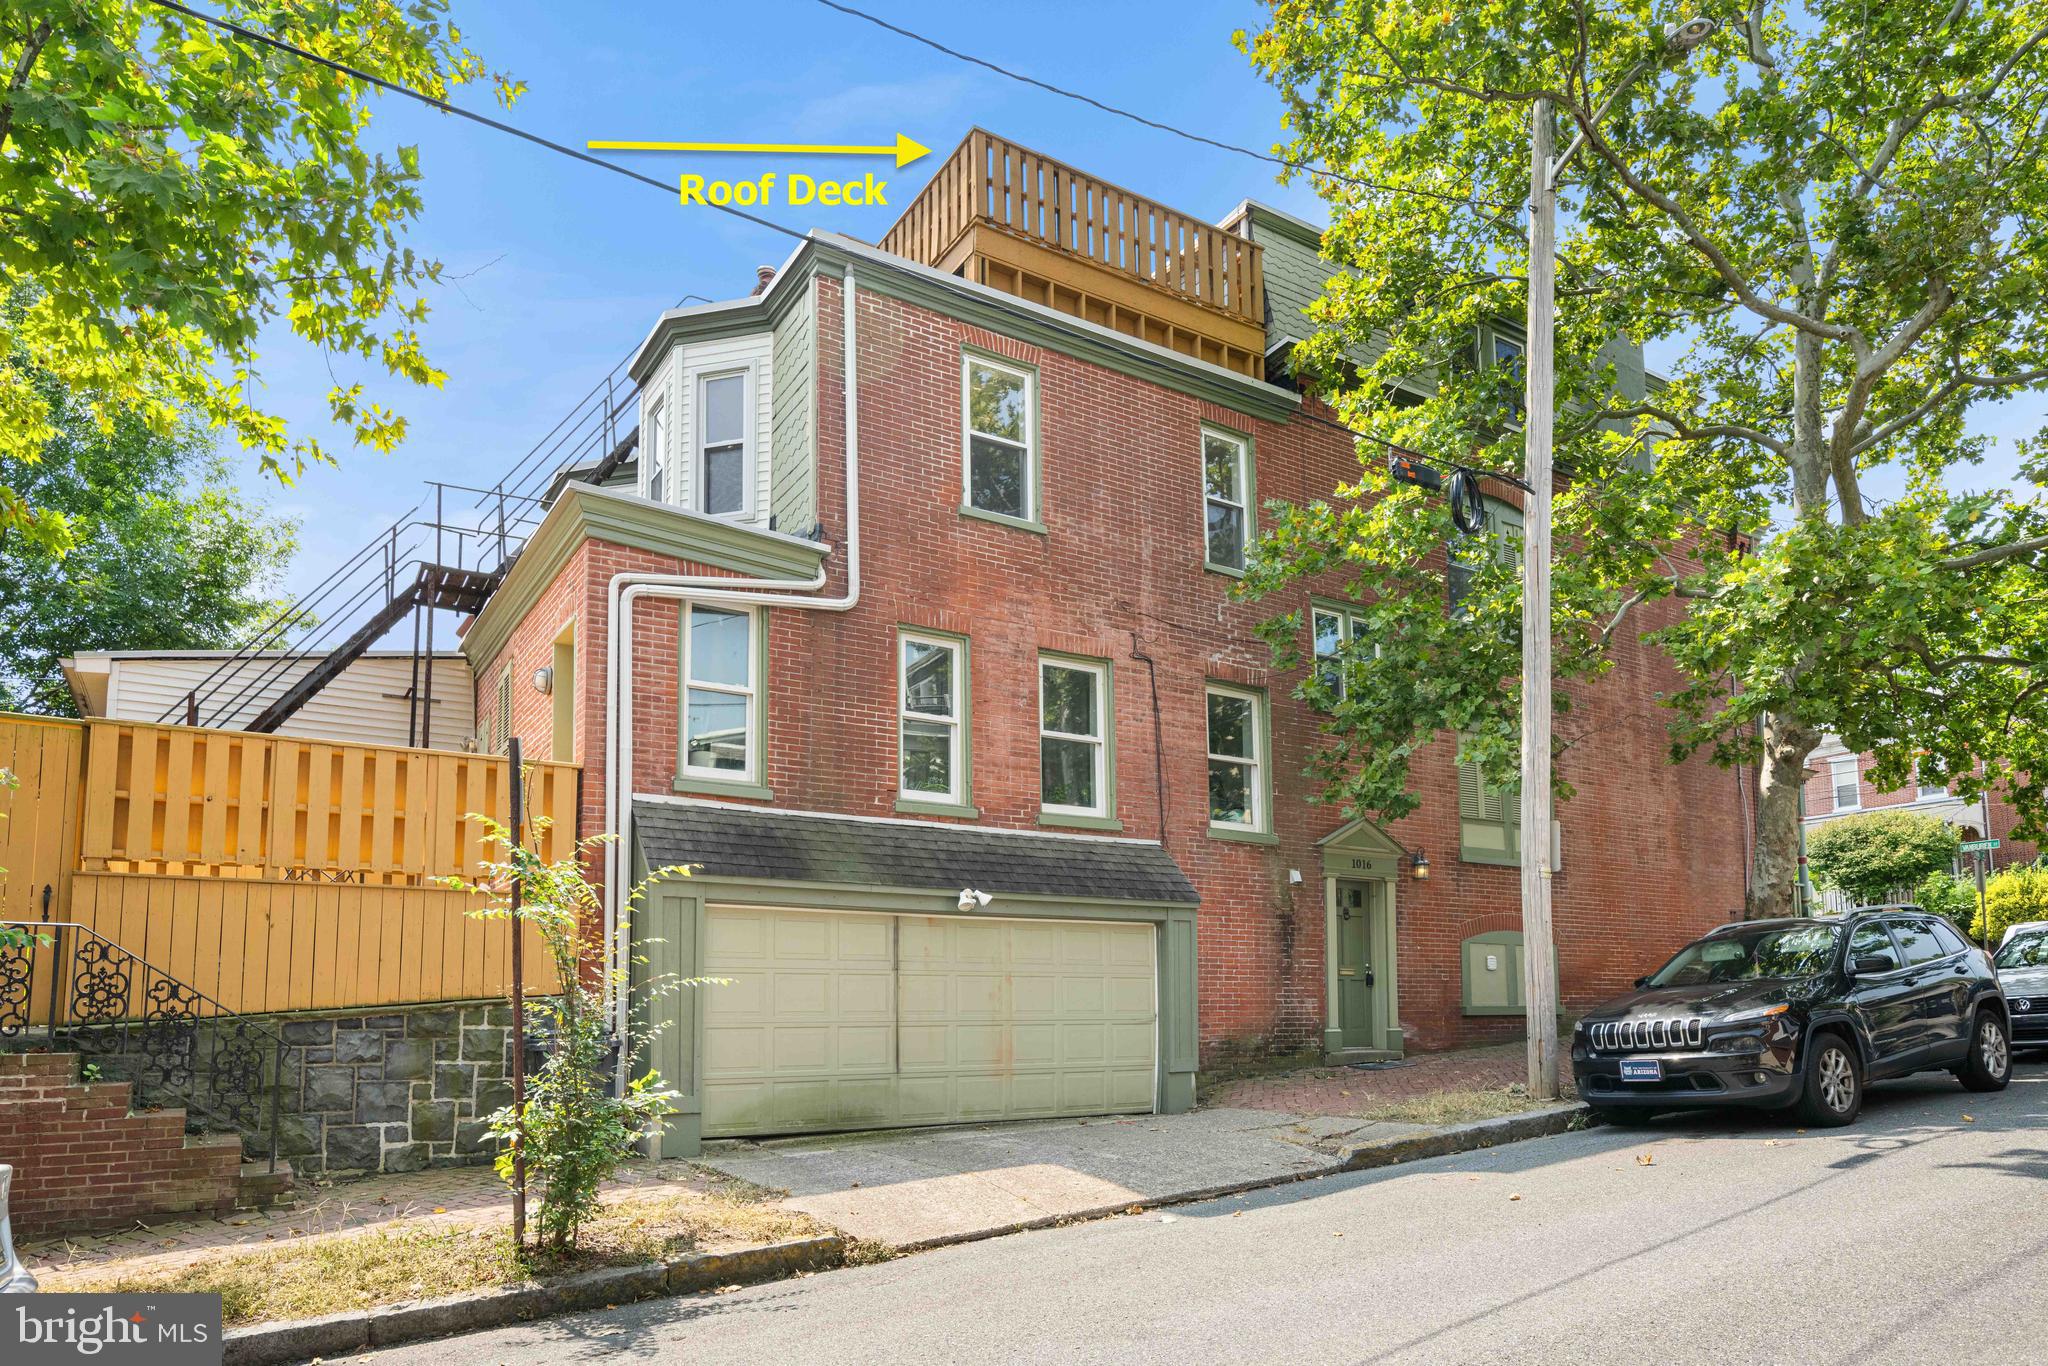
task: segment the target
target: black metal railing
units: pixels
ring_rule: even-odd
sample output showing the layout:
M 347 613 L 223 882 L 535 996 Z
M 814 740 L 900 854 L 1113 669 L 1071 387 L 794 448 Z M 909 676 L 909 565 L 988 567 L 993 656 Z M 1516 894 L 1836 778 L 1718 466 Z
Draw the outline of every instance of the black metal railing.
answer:
M 77 923 L 0 921 L 0 1051 L 47 1047 L 75 1051 L 89 1058 L 103 1080 L 129 1081 L 139 1102 L 182 1106 L 203 1126 L 231 1129 L 242 1136 L 245 1155 L 266 1157 L 273 1171 L 278 1157 L 280 1095 L 285 1083 L 287 1044 L 280 1035 L 238 1014 L 86 926 Z
M 637 449 L 638 386 L 623 374 L 624 358 L 580 399 L 504 476 L 487 488 L 427 480 L 427 495 L 320 580 L 260 624 L 184 696 L 173 702 L 155 719 L 160 723 L 239 728 L 312 666 L 312 662 L 349 639 L 408 587 L 422 567 L 503 573 L 544 518 L 559 480 L 575 476 L 601 482 Z M 418 613 L 426 622 L 428 671 L 431 676 L 434 607 L 426 606 Z M 419 672 L 421 621 L 414 621 L 413 655 Z

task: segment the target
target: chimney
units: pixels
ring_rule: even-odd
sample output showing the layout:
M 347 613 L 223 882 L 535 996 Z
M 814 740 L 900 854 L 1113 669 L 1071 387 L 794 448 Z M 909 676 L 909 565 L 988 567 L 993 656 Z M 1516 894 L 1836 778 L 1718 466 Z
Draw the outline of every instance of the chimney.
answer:
M 754 297 L 765 293 L 772 283 L 776 274 L 776 268 L 771 265 L 762 265 L 757 267 L 757 282 L 751 293 Z

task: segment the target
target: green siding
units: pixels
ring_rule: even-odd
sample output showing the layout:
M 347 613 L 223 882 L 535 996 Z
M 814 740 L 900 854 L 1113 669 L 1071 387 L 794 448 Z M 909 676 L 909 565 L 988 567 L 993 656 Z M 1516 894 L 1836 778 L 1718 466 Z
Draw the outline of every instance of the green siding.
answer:
M 800 300 L 775 325 L 771 363 L 773 377 L 771 453 L 771 513 L 775 530 L 806 536 L 817 522 L 817 489 L 815 451 L 816 367 L 816 332 L 813 294 L 808 287 Z

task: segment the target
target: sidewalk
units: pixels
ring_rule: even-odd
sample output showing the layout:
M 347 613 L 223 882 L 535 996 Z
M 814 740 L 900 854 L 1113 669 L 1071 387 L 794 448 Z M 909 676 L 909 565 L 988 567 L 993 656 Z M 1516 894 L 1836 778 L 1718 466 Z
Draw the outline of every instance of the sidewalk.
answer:
M 1194 1114 L 1135 1116 L 711 1143 L 701 1161 L 640 1161 L 623 1168 L 607 1193 L 782 1194 L 775 1204 L 873 1242 L 910 1249 L 1302 1179 L 1387 1157 L 1493 1117 L 1536 1109 L 1514 1090 L 1524 1078 L 1524 1048 L 1514 1044 L 1356 1067 L 1323 1067 L 1223 1083 Z M 503 1223 L 509 1216 L 505 1187 L 490 1169 L 471 1166 L 302 1187 L 294 1205 L 95 1235 L 37 1240 L 19 1250 L 37 1276 L 176 1269 L 218 1252 L 277 1247 L 359 1230 L 442 1231 Z
M 1205 1105 L 1335 1116 L 1363 1114 L 1396 1107 L 1427 1111 L 1426 1101 L 1445 1095 L 1479 1092 L 1505 1092 L 1527 1082 L 1526 1045 L 1518 1042 L 1440 1053 L 1422 1054 L 1402 1061 L 1346 1067 L 1323 1067 L 1224 1083 L 1205 1097 Z M 1560 1077 L 1565 1097 L 1574 1097 L 1568 1064 Z
M 930 1247 L 1153 1205 L 1232 1193 L 1363 1166 L 1527 1136 L 1532 1127 L 1565 1122 L 1563 1111 L 1534 1105 L 1520 1089 L 1526 1066 L 1522 1044 L 1359 1067 L 1323 1067 L 1224 1084 L 1194 1113 L 874 1132 L 707 1145 L 702 1164 L 754 1185 L 787 1192 L 781 1204 L 860 1238 L 902 1249 Z

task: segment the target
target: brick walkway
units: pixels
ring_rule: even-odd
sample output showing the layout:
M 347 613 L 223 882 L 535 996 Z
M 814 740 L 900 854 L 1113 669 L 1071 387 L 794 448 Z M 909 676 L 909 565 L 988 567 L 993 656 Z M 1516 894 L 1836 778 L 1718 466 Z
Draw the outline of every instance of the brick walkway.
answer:
M 1526 1045 L 1518 1043 L 1419 1055 L 1397 1063 L 1311 1069 L 1226 1083 L 1204 1098 L 1205 1107 L 1227 1107 L 1337 1116 L 1356 1115 L 1376 1107 L 1452 1091 L 1496 1090 L 1527 1081 Z M 1563 1083 L 1569 1092 L 1568 1069 Z
M 169 1222 L 107 1234 L 62 1237 L 21 1244 L 18 1251 L 35 1272 L 82 1269 L 97 1263 L 147 1258 L 152 1266 L 195 1258 L 220 1249 L 268 1245 L 406 1221 L 408 1228 L 475 1226 L 509 1219 L 509 1198 L 504 1185 L 489 1167 L 462 1167 L 399 1175 L 377 1176 L 300 1189 L 294 1205 L 215 1218 Z M 662 1187 L 709 1191 L 730 1183 L 683 1160 L 629 1163 L 608 1190 Z

